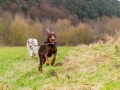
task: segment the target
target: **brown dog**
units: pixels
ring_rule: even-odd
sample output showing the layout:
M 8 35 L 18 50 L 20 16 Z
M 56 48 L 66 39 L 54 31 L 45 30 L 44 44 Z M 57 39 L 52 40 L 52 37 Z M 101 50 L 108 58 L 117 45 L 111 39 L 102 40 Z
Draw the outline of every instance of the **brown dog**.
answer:
M 41 72 L 43 72 L 42 67 L 42 65 L 46 62 L 47 67 L 50 63 L 48 59 L 49 56 L 50 58 L 53 54 L 53 58 L 51 64 L 52 65 L 55 63 L 57 51 L 56 42 L 55 43 L 56 36 L 54 32 L 51 32 L 47 29 L 48 36 L 47 39 L 44 44 L 46 45 L 43 45 L 39 48 L 38 53 L 40 61 L 40 64 L 38 70 Z

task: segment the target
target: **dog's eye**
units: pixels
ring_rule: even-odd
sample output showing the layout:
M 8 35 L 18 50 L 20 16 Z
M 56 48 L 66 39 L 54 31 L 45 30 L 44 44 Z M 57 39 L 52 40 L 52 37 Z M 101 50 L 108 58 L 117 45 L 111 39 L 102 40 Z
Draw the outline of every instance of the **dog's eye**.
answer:
M 53 35 L 51 33 L 47 35 L 50 37 Z
M 54 34 L 53 35 L 56 39 L 56 35 Z

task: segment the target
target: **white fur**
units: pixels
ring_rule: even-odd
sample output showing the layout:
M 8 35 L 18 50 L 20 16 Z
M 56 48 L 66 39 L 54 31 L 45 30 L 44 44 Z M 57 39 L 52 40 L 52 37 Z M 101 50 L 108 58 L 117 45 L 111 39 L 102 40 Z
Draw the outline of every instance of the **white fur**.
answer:
M 28 53 L 31 57 L 38 54 L 38 45 L 37 47 L 38 43 L 37 40 L 33 38 L 29 38 L 27 41 L 27 46 L 26 44 L 28 52 Z

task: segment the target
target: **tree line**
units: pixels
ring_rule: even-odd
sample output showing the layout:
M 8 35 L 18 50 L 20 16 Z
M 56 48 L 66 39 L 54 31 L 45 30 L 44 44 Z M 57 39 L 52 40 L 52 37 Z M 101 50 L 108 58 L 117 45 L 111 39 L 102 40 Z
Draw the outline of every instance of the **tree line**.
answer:
M 26 17 L 30 17 L 33 21 L 34 20 L 37 18 L 41 21 L 44 21 L 46 19 L 50 19 L 53 23 L 53 21 L 57 21 L 59 19 L 66 19 L 70 20 L 73 25 L 75 25 L 79 23 L 80 21 L 84 21 L 84 19 L 88 19 L 97 20 L 99 18 L 103 18 L 101 17 L 106 16 L 110 18 L 114 16 L 119 17 L 120 17 L 120 2 L 117 0 L 83 0 L 0 0 L 0 16 L 1 16 L 7 11 L 8 11 L 12 14 L 21 13 L 25 15 Z
M 88 44 L 96 42 L 100 40 L 103 40 L 102 35 L 104 33 L 106 33 L 113 36 L 116 31 L 118 32 L 120 31 L 120 27 L 119 22 L 120 24 L 120 18 L 116 17 L 108 18 L 110 17 L 103 17 L 99 19 L 95 20 L 87 20 L 83 23 L 80 23 L 77 25 L 76 26 L 72 25 L 71 21 L 66 19 L 60 19 L 55 22 L 50 22 L 52 21 L 48 19 L 43 22 L 40 22 L 39 19 L 33 20 L 29 18 L 24 17 L 24 15 L 18 14 L 17 13 L 14 17 L 9 13 L 4 14 L 4 16 L 0 17 L 0 46 L 22 46 L 26 45 L 26 42 L 28 38 L 36 38 L 40 44 L 44 43 L 44 42 L 46 39 L 47 35 L 46 28 L 49 28 L 51 32 L 52 31 L 55 31 L 56 33 L 57 38 L 56 39 L 57 45 L 62 45 L 60 46 L 69 45 L 87 44 Z

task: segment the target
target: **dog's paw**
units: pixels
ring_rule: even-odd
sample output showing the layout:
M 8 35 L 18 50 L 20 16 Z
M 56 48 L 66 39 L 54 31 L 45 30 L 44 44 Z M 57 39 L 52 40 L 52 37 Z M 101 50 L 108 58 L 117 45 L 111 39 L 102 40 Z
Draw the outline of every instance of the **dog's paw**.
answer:
M 51 66 L 53 66 L 55 62 L 51 62 Z
M 43 74 L 43 71 L 42 70 L 38 72 L 42 73 L 40 74 Z
M 45 64 L 48 66 L 51 64 L 47 63 Z
M 51 63 L 51 66 L 54 65 L 55 61 L 54 58 Z
M 39 70 L 38 69 L 39 73 L 43 74 L 43 70 Z
M 46 61 L 46 65 L 49 66 L 50 62 L 49 64 L 49 61 Z
M 43 73 L 43 71 L 41 67 L 39 65 L 38 70 L 40 73 Z

